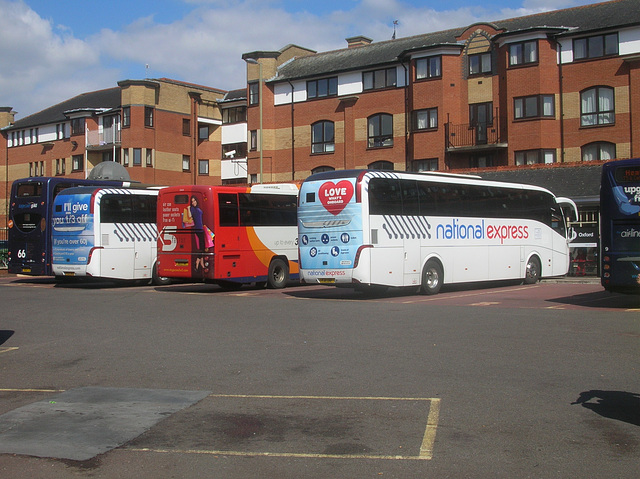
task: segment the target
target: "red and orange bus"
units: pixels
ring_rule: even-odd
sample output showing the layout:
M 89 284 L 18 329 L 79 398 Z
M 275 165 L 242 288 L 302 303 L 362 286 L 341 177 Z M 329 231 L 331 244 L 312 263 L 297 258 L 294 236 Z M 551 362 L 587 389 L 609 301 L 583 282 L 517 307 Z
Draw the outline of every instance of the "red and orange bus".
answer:
M 249 187 L 217 186 L 175 186 L 164 188 L 159 192 L 158 200 L 157 221 L 159 233 L 158 242 L 158 273 L 164 277 L 213 283 L 228 289 L 236 289 L 247 283 L 265 284 L 271 288 L 283 288 L 291 280 L 299 278 L 297 239 L 297 206 L 298 186 L 294 184 L 268 184 Z

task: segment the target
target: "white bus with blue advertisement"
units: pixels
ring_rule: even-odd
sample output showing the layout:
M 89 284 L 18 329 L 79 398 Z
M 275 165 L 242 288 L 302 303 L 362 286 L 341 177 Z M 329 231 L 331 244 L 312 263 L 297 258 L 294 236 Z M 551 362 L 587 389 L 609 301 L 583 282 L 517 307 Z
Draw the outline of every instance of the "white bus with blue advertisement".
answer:
M 88 277 L 118 280 L 143 280 L 152 281 L 156 284 L 166 284 L 168 280 L 157 275 L 157 229 L 156 222 L 158 187 L 117 188 L 113 187 L 78 187 L 65 190 L 54 199 L 52 219 L 52 269 L 56 277 Z
M 416 287 L 426 294 L 438 294 L 443 284 L 516 279 L 532 284 L 544 277 L 566 275 L 569 265 L 569 241 L 561 203 L 575 209 L 575 204 L 569 199 L 556 197 L 548 190 L 534 186 L 483 180 L 476 176 L 439 173 L 416 173 L 370 170 L 349 170 L 316 173 L 304 181 L 300 189 L 298 214 L 300 278 L 303 283 L 361 287 Z

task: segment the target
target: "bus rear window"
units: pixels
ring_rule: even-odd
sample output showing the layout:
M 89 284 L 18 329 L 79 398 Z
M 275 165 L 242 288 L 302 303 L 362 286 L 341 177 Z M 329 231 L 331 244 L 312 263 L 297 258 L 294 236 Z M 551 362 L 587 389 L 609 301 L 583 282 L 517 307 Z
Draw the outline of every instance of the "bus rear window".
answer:
M 16 195 L 18 198 L 31 197 L 40 197 L 42 194 L 42 183 L 35 183 L 32 182 L 28 183 L 22 183 L 17 186 Z
M 178 194 L 180 195 L 175 195 L 174 200 L 174 204 L 189 204 L 189 195 L 185 194 Z

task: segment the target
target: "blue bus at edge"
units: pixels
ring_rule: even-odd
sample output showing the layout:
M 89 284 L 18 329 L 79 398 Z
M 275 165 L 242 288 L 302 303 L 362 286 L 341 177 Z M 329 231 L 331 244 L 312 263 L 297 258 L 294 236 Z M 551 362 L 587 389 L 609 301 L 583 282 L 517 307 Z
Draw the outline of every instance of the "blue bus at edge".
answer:
M 600 194 L 601 285 L 609 291 L 640 294 L 640 158 L 614 161 L 603 164 Z
M 78 186 L 116 186 L 129 185 L 129 181 L 77 179 L 61 177 L 31 177 L 13 181 L 11 191 L 8 224 L 8 273 L 38 276 L 48 276 L 53 275 L 51 264 L 52 258 L 51 229 L 53 200 L 58 193 L 67 188 Z

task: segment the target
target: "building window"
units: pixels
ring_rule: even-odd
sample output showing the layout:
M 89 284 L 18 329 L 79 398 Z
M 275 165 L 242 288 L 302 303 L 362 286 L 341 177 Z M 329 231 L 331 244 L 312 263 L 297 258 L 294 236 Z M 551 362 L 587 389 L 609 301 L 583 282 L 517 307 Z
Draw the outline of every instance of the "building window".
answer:
M 127 148 L 123 150 L 123 166 L 129 167 L 129 149 Z
M 238 107 L 226 108 L 222 110 L 222 123 L 225 124 L 245 122 L 247 121 L 246 106 L 236 106 Z
M 514 98 L 514 119 L 519 119 L 545 117 L 555 117 L 555 99 L 554 95 L 533 95 L 533 96 Z
M 151 149 L 146 149 L 146 166 L 148 167 L 152 167 L 153 165 L 153 150 Z
M 441 56 L 432 56 L 434 57 L 421 58 L 416 60 L 415 64 L 416 72 L 416 80 L 426 79 L 433 78 L 438 78 L 442 76 L 441 62 L 442 64 Z
M 438 128 L 438 112 L 437 108 L 429 108 L 431 109 L 418 110 L 413 112 L 413 122 L 414 130 L 418 131 L 421 130 L 432 130 Z
M 152 107 L 145 107 L 145 127 L 153 127 L 154 125 L 154 108 Z
M 77 171 L 82 171 L 83 169 L 84 158 L 83 155 L 73 155 L 72 158 L 72 171 L 76 172 Z
M 578 60 L 608 56 L 618 55 L 618 33 L 612 33 L 610 34 L 593 36 L 584 38 L 576 39 L 573 42 L 573 52 L 574 60 Z
M 209 139 L 209 127 L 206 125 L 201 125 L 199 128 L 198 139 L 201 141 L 208 141 Z
M 57 139 L 64 139 L 66 134 L 66 130 L 64 122 L 60 124 L 56 124 L 56 135 Z M 22 131 L 22 136 L 23 136 L 21 144 L 24 144 L 24 137 L 25 131 Z
M 509 45 L 509 66 L 538 63 L 537 45 L 537 41 L 531 41 L 516 43 Z
M 245 158 L 247 155 L 246 146 L 247 146 L 245 142 L 239 142 L 241 143 L 228 144 L 222 145 L 222 149 L 223 157 L 227 159 L 234 158 Z
M 249 105 L 256 105 L 258 104 L 260 99 L 259 96 L 259 85 L 258 81 L 253 83 L 249 84 Z
M 337 77 L 330 77 L 332 78 L 327 78 L 316 80 L 307 81 L 307 99 L 320 98 L 333 96 L 337 96 L 338 85 L 338 81 Z
M 335 171 L 335 168 L 334 168 L 330 166 L 318 166 L 320 167 L 313 168 L 311 171 L 312 174 L 320 173 L 325 172 L 331 171 Z
M 609 142 L 593 142 L 582 147 L 582 161 L 609 160 L 616 158 L 616 145 Z
M 209 174 L 209 160 L 201 159 L 199 160 L 198 161 L 198 174 L 202 176 L 208 176 Z
M 190 170 L 190 156 L 188 155 L 183 155 L 182 158 L 182 168 L 183 172 L 189 172 Z
M 515 162 L 517 166 L 520 166 L 536 164 L 550 164 L 556 162 L 556 151 L 548 149 L 534 149 L 536 150 L 515 151 Z
M 141 148 L 134 148 L 133 151 L 133 166 L 141 166 Z
M 438 158 L 432 159 L 413 160 L 411 163 L 411 170 L 415 172 L 436 171 L 438 170 Z
M 606 125 L 615 123 L 614 88 L 600 86 L 586 90 L 581 93 L 581 126 L 589 126 Z
M 56 159 L 56 175 L 65 175 L 66 166 L 66 162 L 64 158 L 62 159 Z
M 183 119 L 182 124 L 182 132 L 183 136 L 191 136 L 191 123 L 190 119 Z
M 85 122 L 84 118 L 76 118 L 71 120 L 71 135 L 80 135 L 85 133 Z
M 479 154 L 481 155 L 474 155 L 470 157 L 469 162 L 469 168 L 485 168 L 494 166 L 494 159 L 493 155 Z
M 122 110 L 122 127 L 130 127 L 131 116 L 130 115 L 130 107 L 123 107 Z
M 469 67 L 469 75 L 473 75 L 490 74 L 492 71 L 492 67 L 491 52 L 485 53 L 468 55 Z
M 394 165 L 392 162 L 386 161 L 377 161 L 368 165 L 368 169 L 371 170 L 382 170 L 393 171 L 394 169 Z
M 395 87 L 397 84 L 397 69 L 394 67 L 385 69 L 366 72 L 363 73 L 363 89 L 366 90 L 380 89 L 390 87 Z
M 256 130 L 251 130 L 250 133 L 250 150 L 252 151 L 256 151 L 257 149 L 258 141 L 257 136 L 258 138 L 258 131 Z
M 378 114 L 368 118 L 368 148 L 387 147 L 393 146 L 393 117 L 389 114 Z
M 44 176 L 45 174 L 45 166 L 44 161 L 36 162 L 38 161 L 34 162 L 30 162 L 29 165 L 29 176 Z
M 334 128 L 334 123 L 330 121 L 320 121 L 311 125 L 312 137 L 312 153 L 332 153 L 335 151 Z

